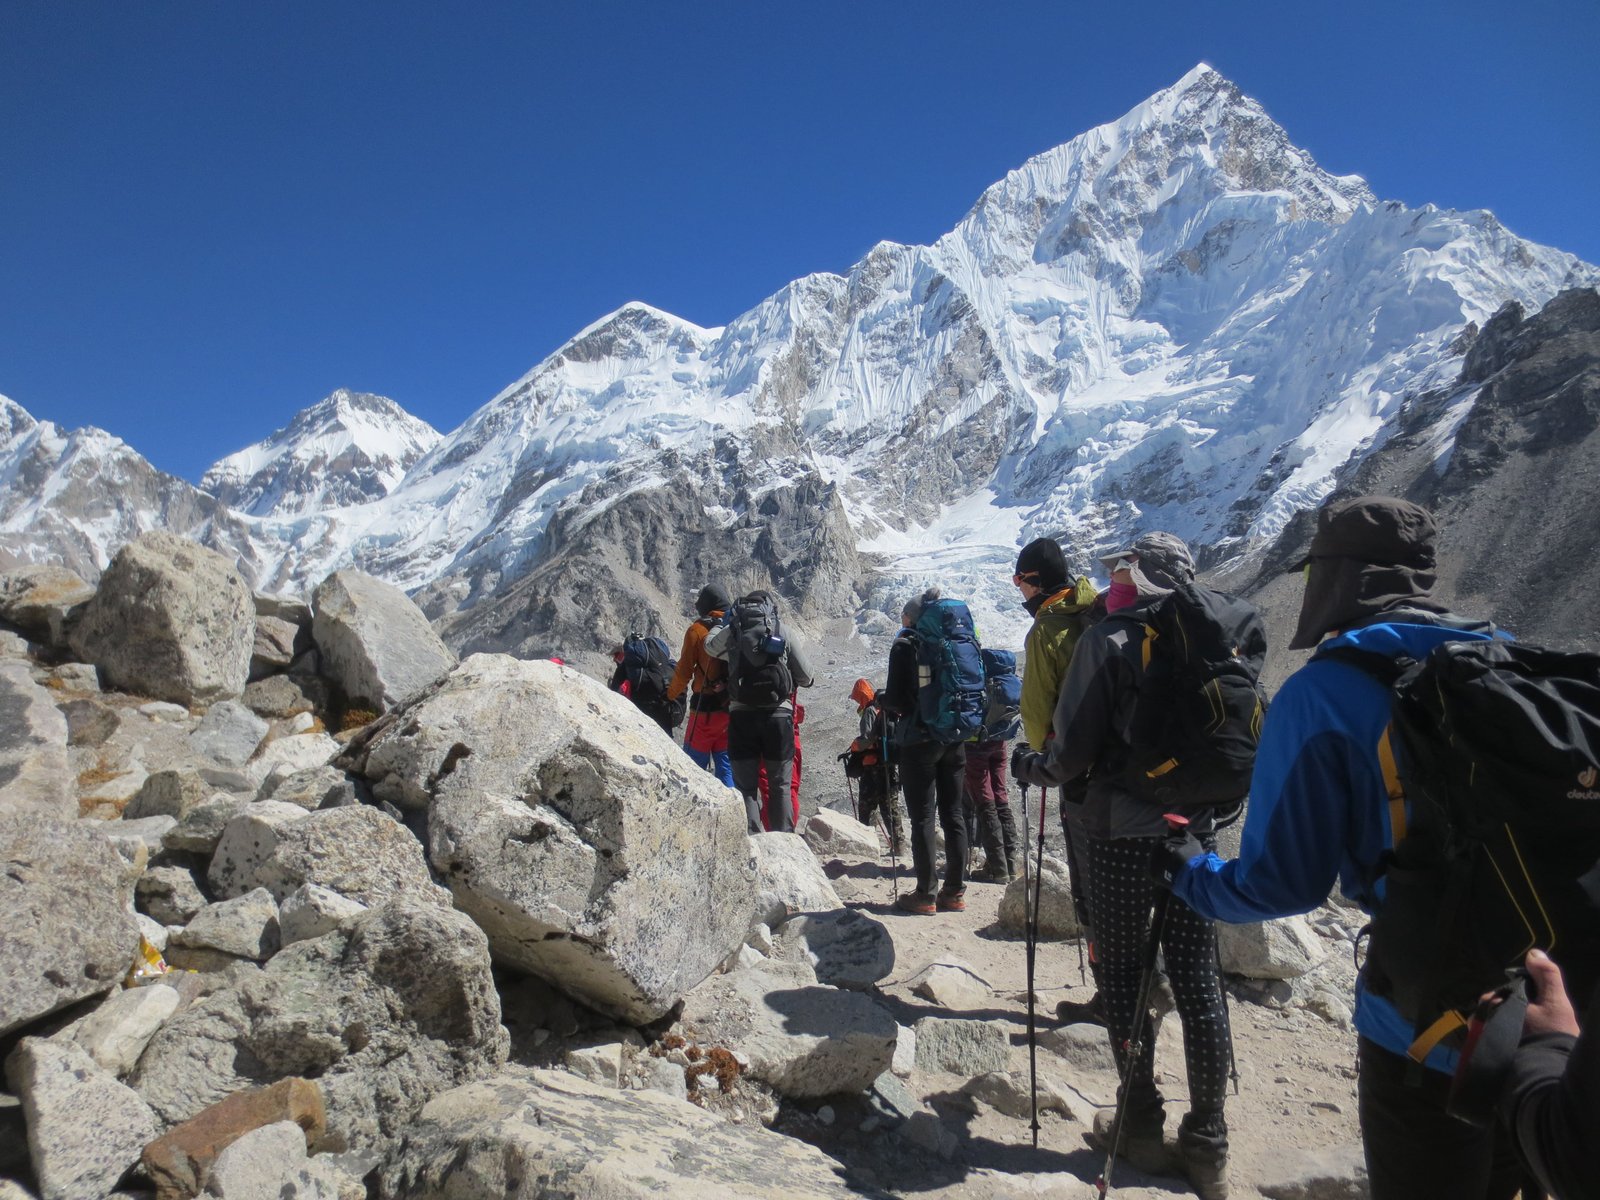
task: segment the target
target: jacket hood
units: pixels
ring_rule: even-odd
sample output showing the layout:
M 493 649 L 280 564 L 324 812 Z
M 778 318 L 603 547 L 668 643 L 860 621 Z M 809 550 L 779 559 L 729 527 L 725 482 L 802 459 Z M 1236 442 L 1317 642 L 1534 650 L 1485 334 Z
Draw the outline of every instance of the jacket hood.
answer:
M 1349 557 L 1315 557 L 1309 561 L 1302 604 L 1290 649 L 1307 649 L 1315 646 L 1326 633 L 1376 621 L 1389 611 L 1400 608 L 1444 614 L 1447 609 L 1431 598 L 1435 577 L 1433 570 L 1404 565 L 1372 563 Z

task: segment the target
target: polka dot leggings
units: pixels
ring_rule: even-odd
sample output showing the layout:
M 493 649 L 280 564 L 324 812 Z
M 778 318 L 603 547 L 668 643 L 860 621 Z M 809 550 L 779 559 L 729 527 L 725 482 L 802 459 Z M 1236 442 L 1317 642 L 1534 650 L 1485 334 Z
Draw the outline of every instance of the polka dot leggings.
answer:
M 1159 839 L 1090 840 L 1088 897 L 1100 961 L 1100 983 L 1113 1047 L 1121 1071 L 1129 1071 L 1124 1046 L 1131 1033 L 1157 886 L 1150 877 L 1150 864 Z M 1230 1034 L 1218 973 L 1214 923 L 1199 916 L 1179 899 L 1171 899 L 1160 943 L 1182 1028 L 1192 1113 L 1221 1116 L 1225 1101 L 1230 1059 Z M 1159 1109 L 1163 1101 L 1153 1082 L 1154 1039 L 1147 1022 L 1140 1056 L 1132 1066 L 1128 1101 L 1130 1114 Z

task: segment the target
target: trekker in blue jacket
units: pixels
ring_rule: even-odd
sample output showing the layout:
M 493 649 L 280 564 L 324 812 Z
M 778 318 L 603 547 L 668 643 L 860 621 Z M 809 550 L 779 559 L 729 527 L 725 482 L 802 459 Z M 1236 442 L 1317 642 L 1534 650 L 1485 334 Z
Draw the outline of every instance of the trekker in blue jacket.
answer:
M 1318 653 L 1282 685 L 1268 712 L 1258 749 L 1238 858 L 1231 860 L 1169 848 L 1157 867 L 1172 879 L 1174 894 L 1200 914 L 1236 924 L 1306 913 L 1324 901 L 1337 881 L 1345 895 L 1372 908 L 1371 881 L 1380 857 L 1392 843 L 1388 800 L 1376 749 L 1390 716 L 1390 690 L 1360 668 L 1325 656 L 1337 645 L 1419 660 L 1443 640 L 1493 637 L 1491 626 L 1454 617 L 1430 596 L 1435 582 L 1436 525 L 1427 510 L 1399 498 L 1366 496 L 1333 503 L 1321 509 L 1305 567 L 1306 585 L 1292 650 L 1318 647 Z M 1405 1053 L 1416 1034 L 1390 1001 L 1369 992 L 1364 976 L 1357 981 L 1355 1021 L 1359 1039 L 1359 1114 L 1373 1200 L 1501 1200 L 1518 1194 L 1524 1174 L 1505 1131 L 1480 1131 L 1446 1114 L 1445 1101 L 1456 1054 L 1441 1047 L 1429 1055 L 1419 1081 L 1409 1070 Z

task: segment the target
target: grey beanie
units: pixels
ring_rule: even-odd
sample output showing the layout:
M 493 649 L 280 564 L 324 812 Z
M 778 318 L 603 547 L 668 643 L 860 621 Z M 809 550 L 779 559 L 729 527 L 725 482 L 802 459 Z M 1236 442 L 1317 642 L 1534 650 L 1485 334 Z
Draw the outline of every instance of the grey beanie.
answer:
M 921 596 L 907 601 L 902 611 L 902 619 L 914 624 L 919 618 L 924 608 L 929 604 L 939 599 L 941 595 L 940 587 L 933 586 L 926 589 Z

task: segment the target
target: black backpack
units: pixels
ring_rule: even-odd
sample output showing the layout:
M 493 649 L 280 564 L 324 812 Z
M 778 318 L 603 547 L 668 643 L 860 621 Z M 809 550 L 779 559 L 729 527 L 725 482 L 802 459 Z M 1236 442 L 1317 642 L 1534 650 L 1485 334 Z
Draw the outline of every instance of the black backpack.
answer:
M 795 689 L 786 659 L 787 648 L 778 616 L 776 602 L 766 592 L 757 592 L 737 599 L 727 614 L 731 628 L 729 650 L 729 695 L 736 703 L 762 708 L 776 708 L 789 699 Z
M 1367 885 L 1372 919 L 1366 984 L 1373 994 L 1389 998 L 1417 1032 L 1411 1055 L 1419 1063 L 1436 1044 L 1456 1044 L 1480 995 L 1502 984 L 1531 948 L 1544 949 L 1563 967 L 1572 996 L 1588 997 L 1600 973 L 1600 654 L 1555 651 L 1499 639 L 1461 639 L 1439 644 L 1419 663 L 1340 646 L 1318 655 L 1357 665 L 1393 689 L 1391 719 L 1377 750 L 1389 796 L 1393 841 Z
M 666 711 L 669 707 L 666 692 L 676 667 L 667 643 L 659 636 L 647 637 L 632 633 L 623 642 L 623 673 L 629 684 L 629 697 L 639 708 L 649 711 Z
M 1247 795 L 1267 700 L 1258 680 L 1267 650 L 1265 631 L 1258 611 L 1247 602 L 1188 581 L 1132 617 L 1141 628 L 1143 673 L 1128 730 L 1129 758 L 1125 781 L 1131 793 L 1169 810 L 1232 806 Z M 1130 619 L 1119 613 L 1107 619 Z

